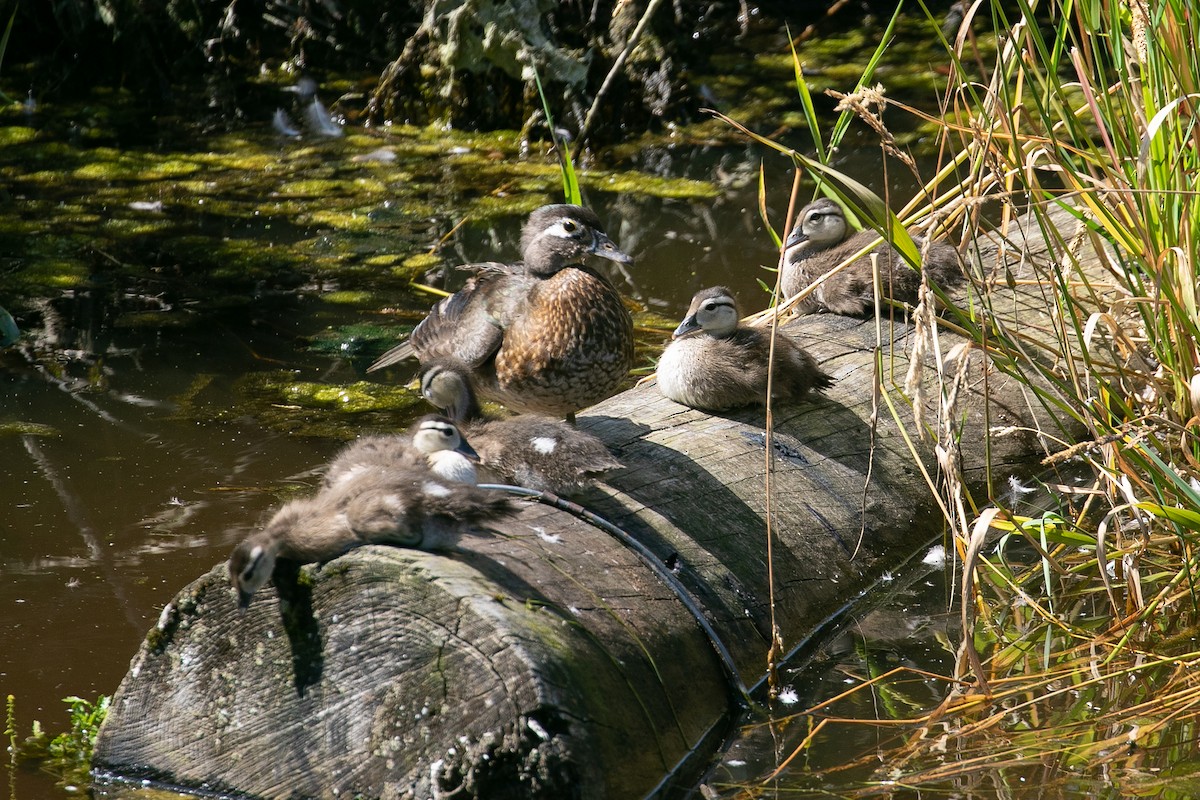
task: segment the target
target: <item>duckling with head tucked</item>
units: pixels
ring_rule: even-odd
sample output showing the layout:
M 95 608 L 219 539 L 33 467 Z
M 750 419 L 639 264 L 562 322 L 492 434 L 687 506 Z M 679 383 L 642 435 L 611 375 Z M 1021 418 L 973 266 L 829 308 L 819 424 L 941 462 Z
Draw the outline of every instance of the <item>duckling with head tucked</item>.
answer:
M 385 544 L 430 550 L 450 548 L 463 534 L 477 532 L 481 526 L 516 513 L 516 507 L 503 495 L 439 477 L 423 465 L 411 466 L 408 453 L 396 461 L 383 457 L 383 449 L 371 453 L 377 461 L 357 461 L 313 497 L 294 500 L 284 505 L 261 532 L 251 535 L 234 549 L 227 567 L 242 608 L 248 605 L 253 594 L 273 575 L 277 560 L 287 559 L 298 564 L 327 561 L 365 544 Z
M 770 330 L 739 325 L 741 314 L 736 301 L 729 289 L 719 286 L 700 291 L 694 296 L 687 313 L 658 362 L 657 385 L 666 397 L 684 405 L 708 411 L 722 411 L 745 406 L 766 404 Z M 775 372 L 772 382 L 772 400 L 777 401 L 799 400 L 813 390 L 822 390 L 832 385 L 832 378 L 820 370 L 815 360 L 781 329 L 776 335 Z
M 541 491 L 569 494 L 587 487 L 599 474 L 622 467 L 599 439 L 560 421 L 533 415 L 525 415 L 504 419 L 489 419 L 484 417 L 467 375 L 462 367 L 447 360 L 436 360 L 423 365 L 420 376 L 422 395 L 432 404 L 457 421 L 466 432 L 479 454 L 480 481 L 510 483 Z
M 785 299 L 794 296 L 878 237 L 874 231 L 866 230 L 851 234 L 842 207 L 830 199 L 822 198 L 803 207 L 786 242 L 781 280 L 781 291 Z M 898 252 L 888 242 L 883 242 L 826 280 L 796 307 L 800 313 L 812 313 L 823 310 L 851 316 L 869 316 L 874 313 L 875 303 L 872 254 L 876 254 L 883 295 L 891 300 L 912 304 L 917 302 L 921 275 L 906 264 Z M 943 287 L 948 287 L 962 279 L 956 248 L 944 242 L 930 242 L 927 248 L 921 238 L 914 238 L 925 259 L 923 269 L 933 282 Z
M 523 264 L 486 264 L 460 291 L 436 304 L 405 343 L 384 354 L 369 368 L 375 370 L 414 355 L 423 363 L 448 358 L 462 365 L 479 394 L 515 410 L 574 418 L 574 412 L 612 395 L 633 366 L 633 322 L 612 282 L 585 263 L 593 255 L 625 265 L 633 261 L 610 240 L 593 211 L 574 205 L 547 205 L 533 212 L 522 232 Z

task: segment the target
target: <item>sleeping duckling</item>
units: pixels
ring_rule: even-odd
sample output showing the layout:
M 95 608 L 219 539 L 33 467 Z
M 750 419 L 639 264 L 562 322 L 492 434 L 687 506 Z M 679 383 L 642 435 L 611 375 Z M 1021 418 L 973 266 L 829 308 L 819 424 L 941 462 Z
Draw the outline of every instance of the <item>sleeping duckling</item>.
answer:
M 781 279 L 781 291 L 785 299 L 794 296 L 878 237 L 875 231 L 864 230 L 851 234 L 842 207 L 830 199 L 822 198 L 803 207 L 787 240 Z M 912 304 L 917 303 L 921 274 L 908 266 L 897 251 L 888 242 L 883 242 L 825 281 L 797 306 L 798 313 L 812 313 L 823 310 L 851 316 L 872 316 L 875 306 L 874 282 L 871 255 L 877 254 L 883 296 L 896 301 Z M 933 282 L 947 288 L 962 279 L 957 250 L 946 242 L 931 242 L 926 249 L 921 238 L 915 240 L 925 260 L 923 267 Z
M 474 485 L 477 481 L 475 464 L 479 461 L 479 456 L 450 419 L 436 415 L 429 415 L 417 421 L 406 435 L 392 434 L 374 435 L 361 438 L 345 447 L 330 464 L 324 479 L 324 486 L 328 488 L 366 469 L 377 467 L 429 468 L 437 475 L 446 479 Z
M 435 476 L 427 466 L 381 460 L 377 463 L 359 463 L 312 497 L 290 501 L 279 510 L 261 532 L 251 535 L 234 549 L 227 567 L 241 606 L 247 607 L 253 594 L 273 575 L 277 560 L 287 559 L 299 564 L 328 561 L 356 547 L 368 544 L 385 544 L 430 550 L 450 548 L 461 536 L 516 512 L 516 507 L 504 495 Z
M 764 404 L 766 400 L 770 331 L 738 325 L 742 314 L 729 288 L 719 286 L 700 291 L 694 296 L 686 316 L 673 334 L 673 340 L 664 351 L 658 363 L 656 384 L 666 397 L 684 405 L 708 411 L 722 411 L 738 407 Z M 819 369 L 814 359 L 783 331 L 777 331 L 772 400 L 787 401 L 801 399 L 812 390 L 822 390 L 832 385 L 832 379 Z
M 412 433 L 413 446 L 420 452 L 424 453 L 431 470 L 445 479 L 474 485 L 478 482 L 476 465 L 480 460 L 479 455 L 463 436 L 457 426 L 448 418 L 438 415 L 428 415 L 417 422 Z
M 568 494 L 585 488 L 598 474 L 622 467 L 599 439 L 560 421 L 529 414 L 503 419 L 487 419 L 483 415 L 466 371 L 451 360 L 432 360 L 422 367 L 420 375 L 423 397 L 458 422 L 479 453 L 480 481 L 510 483 L 541 491 Z

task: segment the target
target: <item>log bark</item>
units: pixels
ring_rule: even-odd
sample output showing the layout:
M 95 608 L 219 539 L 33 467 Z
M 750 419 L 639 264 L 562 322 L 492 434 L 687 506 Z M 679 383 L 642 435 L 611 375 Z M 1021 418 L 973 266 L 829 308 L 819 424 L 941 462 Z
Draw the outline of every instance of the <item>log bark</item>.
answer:
M 736 675 L 728 675 L 706 633 L 668 585 L 632 550 L 602 529 L 562 509 L 529 503 L 516 518 L 444 555 L 372 546 L 304 570 L 282 600 L 268 587 L 240 614 L 222 563 L 185 589 L 167 608 L 131 664 L 96 743 L 94 764 L 100 777 L 144 779 L 256 797 L 618 798 L 644 796 L 670 780 L 684 781 L 724 735 L 741 689 L 763 682 L 772 635 L 767 555 L 764 412 L 755 408 L 715 417 L 677 405 L 645 385 L 609 399 L 580 417 L 580 427 L 601 437 L 627 467 L 582 498 L 583 504 L 651 549 L 692 596 L 733 659 Z M 785 653 L 794 650 L 938 534 L 941 516 L 907 443 L 914 441 L 927 470 L 938 470 L 931 446 L 916 441 L 911 408 L 898 404 L 898 423 L 876 398 L 875 323 L 821 314 L 788 325 L 837 381 L 823 398 L 775 410 L 772 462 L 772 561 L 776 620 Z M 1045 448 L 1036 430 L 1060 427 L 1023 389 L 975 356 L 960 402 L 962 462 L 969 479 L 982 482 L 988 440 L 991 471 L 1024 471 Z M 878 379 L 894 396 L 907 371 L 912 329 L 900 322 L 885 327 Z M 931 398 L 937 395 L 933 368 L 924 377 Z M 1026 311 L 1014 301 L 1014 324 Z M 958 340 L 943 333 L 943 349 Z M 994 249 L 979 256 L 996 264 Z

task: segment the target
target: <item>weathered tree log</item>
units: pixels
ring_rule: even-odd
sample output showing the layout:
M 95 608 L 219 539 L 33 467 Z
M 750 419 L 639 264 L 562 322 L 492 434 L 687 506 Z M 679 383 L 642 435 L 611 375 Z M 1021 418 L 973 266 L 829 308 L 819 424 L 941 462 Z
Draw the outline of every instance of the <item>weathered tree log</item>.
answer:
M 268 587 L 240 614 L 222 563 L 188 587 L 169 606 L 133 661 L 97 741 L 94 762 L 99 773 L 268 798 L 299 797 L 636 797 L 650 792 L 720 741 L 739 685 L 762 681 L 772 637 L 767 564 L 764 415 L 760 409 L 714 416 L 680 407 L 644 386 L 601 403 L 580 419 L 580 426 L 605 440 L 627 467 L 583 499 L 587 506 L 653 550 L 687 588 L 732 656 L 738 675 L 731 680 L 705 633 L 663 580 L 611 534 L 562 510 L 532 503 L 493 536 L 472 537 L 453 553 L 433 554 L 382 547 L 363 548 L 321 566 L 309 566 L 282 604 Z M 775 616 L 786 652 L 796 647 L 935 536 L 941 515 L 900 430 L 914 431 L 911 409 L 899 404 L 899 427 L 881 403 L 874 429 L 875 325 L 825 314 L 789 325 L 838 381 L 824 398 L 775 411 L 772 485 Z M 990 439 L 991 470 L 1021 470 L 1044 449 L 1033 430 L 1058 424 L 1017 386 L 975 357 L 959 403 L 964 472 L 980 481 L 988 429 L 1008 427 L 1018 432 Z M 899 322 L 880 357 L 880 382 L 889 389 L 903 382 L 913 333 Z M 918 444 L 927 469 L 937 470 L 930 446 Z M 935 397 L 932 368 L 924 379 Z M 1027 312 L 1014 302 L 1014 321 Z

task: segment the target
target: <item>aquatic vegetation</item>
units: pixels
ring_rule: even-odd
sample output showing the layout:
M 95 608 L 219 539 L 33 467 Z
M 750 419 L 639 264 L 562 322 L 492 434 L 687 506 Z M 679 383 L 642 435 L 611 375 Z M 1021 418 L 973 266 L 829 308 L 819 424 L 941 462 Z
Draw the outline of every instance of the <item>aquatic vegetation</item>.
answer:
M 348 439 L 365 430 L 394 430 L 404 427 L 415 409 L 423 402 L 416 391 L 407 388 L 363 381 L 343 385 L 298 380 L 289 372 L 266 372 L 247 375 L 238 381 L 236 387 L 241 402 L 238 407 L 222 412 L 231 417 L 250 412 L 265 426 L 297 434 L 328 436 Z
M 5 734 L 9 740 L 10 768 L 15 769 L 20 763 L 37 763 L 45 770 L 55 775 L 61 785 L 75 789 L 91 785 L 90 768 L 92 751 L 96 736 L 108 710 L 109 696 L 99 695 L 94 702 L 73 695 L 62 700 L 67 705 L 70 726 L 68 730 L 51 737 L 36 720 L 32 723 L 30 736 L 19 738 L 14 695 L 7 697 Z
M 22 126 L 0 126 L 0 145 L 7 146 L 18 144 L 22 144 L 34 141 L 37 137 L 37 131 L 33 128 Z

